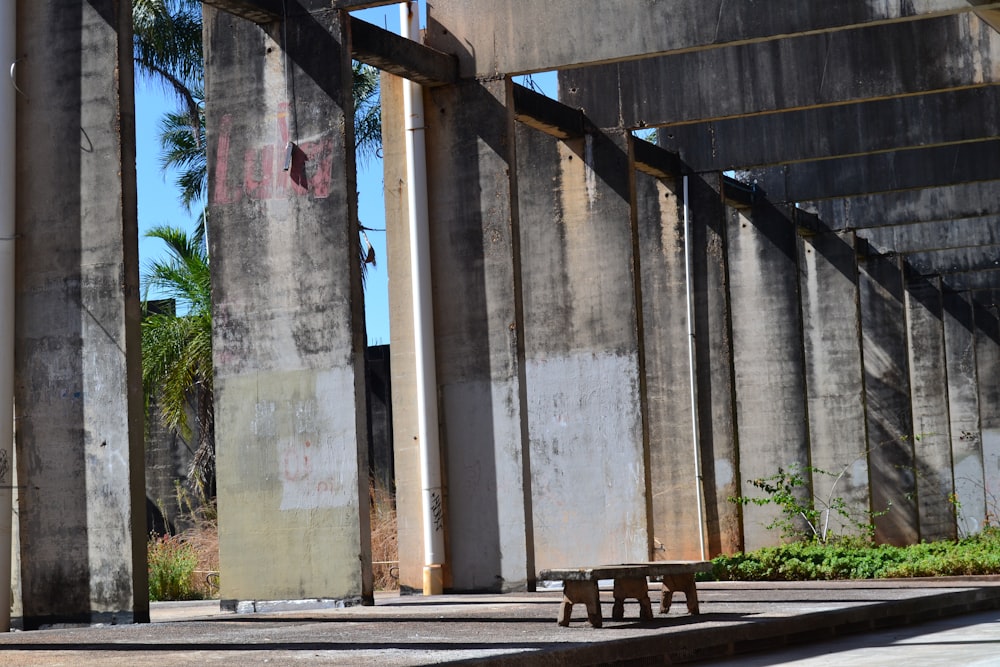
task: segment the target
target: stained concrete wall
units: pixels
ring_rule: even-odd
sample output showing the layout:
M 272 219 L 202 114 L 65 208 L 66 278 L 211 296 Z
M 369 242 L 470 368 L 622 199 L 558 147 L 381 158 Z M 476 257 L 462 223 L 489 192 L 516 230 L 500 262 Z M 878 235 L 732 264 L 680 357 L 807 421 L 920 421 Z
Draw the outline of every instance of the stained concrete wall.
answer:
M 813 495 L 828 506 L 837 498 L 844 499 L 847 518 L 831 510 L 829 517 L 830 530 L 837 534 L 859 534 L 868 521 L 870 485 L 865 423 L 865 401 L 858 286 L 858 269 L 855 259 L 855 238 L 852 232 L 832 232 L 810 229 L 801 212 L 797 212 L 796 219 L 801 225 L 798 249 L 804 357 L 805 363 L 810 454 L 810 464 L 822 472 L 812 474 Z
M 996 370 L 1000 361 L 1000 321 L 997 316 L 996 308 L 987 308 L 980 305 L 974 305 L 974 320 L 976 324 L 976 359 L 979 381 L 979 409 L 984 467 L 984 479 L 986 506 L 986 516 L 992 526 L 1000 519 L 1000 383 L 996 379 Z
M 649 558 L 645 441 L 639 355 L 634 254 L 630 207 L 631 193 L 627 138 L 624 133 L 590 134 L 578 139 L 558 141 L 524 126 L 517 129 L 519 180 L 518 197 L 521 237 L 523 276 L 527 418 L 530 442 L 532 514 L 534 521 L 536 567 L 543 568 L 578 562 L 627 562 Z M 580 518 L 587 517 L 586 530 L 581 530 Z
M 493 80 L 432 89 L 426 97 L 428 179 L 435 337 L 442 446 L 447 484 L 446 503 L 450 576 L 445 585 L 457 590 L 507 590 L 525 587 L 533 574 L 525 472 L 528 449 L 525 445 L 523 326 L 516 289 L 519 279 L 518 228 L 514 193 L 514 139 L 507 81 Z
M 91 0 L 62 3 L 18 2 L 18 52 L 30 55 L 17 62 L 17 172 L 15 399 L 21 557 L 22 614 L 26 629 L 53 622 L 125 622 L 147 620 L 141 382 L 139 376 L 139 316 L 130 4 Z
M 370 601 L 372 593 L 367 478 L 363 352 L 364 336 L 358 244 L 349 58 L 344 57 L 345 35 L 338 13 L 322 10 L 321 3 L 303 3 L 282 22 L 264 27 L 205 8 L 206 76 L 208 104 L 210 249 L 212 260 L 220 560 L 223 599 L 249 603 L 298 599 Z M 287 142 L 293 142 L 289 170 L 283 170 Z
M 765 201 L 748 208 L 730 207 L 728 211 L 727 247 L 730 276 L 738 276 L 729 285 L 732 316 L 737 427 L 739 435 L 741 491 L 750 496 L 750 482 L 796 466 L 804 475 L 809 462 L 804 365 L 798 288 L 797 235 L 788 210 L 779 210 Z M 774 535 L 768 526 L 780 517 L 780 508 L 773 506 L 762 508 L 750 506 L 744 512 L 743 532 L 745 548 L 753 549 L 773 543 Z M 803 500 L 809 502 L 808 494 L 803 487 Z

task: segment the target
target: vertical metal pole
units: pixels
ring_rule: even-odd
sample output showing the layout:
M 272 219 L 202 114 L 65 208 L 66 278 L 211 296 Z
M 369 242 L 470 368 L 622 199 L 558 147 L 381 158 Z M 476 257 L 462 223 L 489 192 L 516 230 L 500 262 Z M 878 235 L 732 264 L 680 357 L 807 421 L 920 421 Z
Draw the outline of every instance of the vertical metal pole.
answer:
M 406 119 L 407 200 L 409 215 L 410 249 L 416 366 L 419 447 L 421 464 L 424 559 L 424 595 L 439 595 L 443 590 L 442 567 L 445 561 L 443 504 L 438 419 L 437 391 L 431 282 L 423 99 L 421 86 L 406 80 L 403 90 L 404 111 Z M 401 36 L 416 40 L 419 36 L 419 15 L 417 2 L 412 0 L 400 5 Z

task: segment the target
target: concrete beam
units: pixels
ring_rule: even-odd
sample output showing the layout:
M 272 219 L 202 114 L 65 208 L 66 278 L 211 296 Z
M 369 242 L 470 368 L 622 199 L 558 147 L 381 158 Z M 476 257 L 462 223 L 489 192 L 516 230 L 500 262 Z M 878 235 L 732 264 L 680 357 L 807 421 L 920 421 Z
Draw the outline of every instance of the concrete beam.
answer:
M 882 253 L 901 253 L 905 254 L 964 248 L 974 248 L 984 246 L 1000 246 L 1000 216 L 979 217 L 883 226 L 858 230 L 860 235 L 873 247 Z M 871 213 L 876 217 L 881 216 L 877 210 Z M 997 248 L 992 251 L 997 255 Z
M 821 107 L 1000 83 L 1000 33 L 971 13 L 901 23 L 871 26 L 829 33 L 806 35 L 784 39 L 564 71 L 559 74 L 560 99 L 571 106 L 579 106 L 598 127 L 637 128 L 756 115 L 781 111 Z
M 981 87 L 828 107 L 664 127 L 658 133 L 658 144 L 676 153 L 695 171 L 719 171 L 890 151 L 910 147 L 925 147 L 1000 137 L 1000 86 Z
M 950 288 L 956 291 L 990 291 L 1000 289 L 1000 270 L 981 270 L 977 271 L 964 273 L 955 273 L 947 275 L 947 283 Z
M 591 1 L 584 12 L 576 0 L 518 1 L 499 5 L 493 0 L 434 0 L 428 7 L 428 43 L 442 50 L 461 54 L 463 76 L 485 76 L 569 68 L 582 65 L 751 42 L 881 22 L 904 21 L 949 13 L 981 11 L 996 7 L 998 3 L 963 0 L 924 0 L 920 2 L 864 2 L 857 0 L 829 0 L 824 2 L 794 3 L 777 0 L 749 3 L 728 3 L 723 0 L 680 0 L 635 3 L 628 0 Z
M 979 142 L 824 160 L 736 172 L 736 178 L 746 183 L 753 183 L 765 191 L 772 202 L 798 202 L 935 187 L 980 181 L 994 181 L 1000 179 L 1000 140 L 995 139 Z
M 995 270 L 1000 269 L 1000 245 L 993 245 L 935 250 L 906 254 L 906 260 L 911 270 L 923 275 L 941 274 L 946 276 L 951 274 Z
M 1000 183 L 995 181 L 960 183 L 946 186 L 928 187 L 912 191 L 883 193 L 840 198 L 822 201 L 804 201 L 799 204 L 800 208 L 817 214 L 830 229 L 862 229 L 925 222 L 944 221 L 1000 215 L 1000 204 L 997 200 L 996 193 Z
M 407 39 L 354 17 L 349 17 L 351 56 L 355 59 L 390 73 L 410 80 L 427 87 L 438 86 L 456 82 L 458 78 L 458 60 L 453 56 L 427 47 L 413 40 Z
M 637 169 L 646 174 L 658 178 L 672 179 L 688 171 L 679 159 L 677 154 L 663 149 L 655 144 L 633 137 L 632 146 L 633 160 Z
M 585 134 L 587 123 L 580 109 L 574 109 L 524 86 L 513 84 L 514 117 L 517 121 L 558 139 L 580 138 Z
M 231 14 L 258 24 L 264 24 L 281 20 L 285 12 L 285 7 L 282 0 L 202 0 L 203 4 Z

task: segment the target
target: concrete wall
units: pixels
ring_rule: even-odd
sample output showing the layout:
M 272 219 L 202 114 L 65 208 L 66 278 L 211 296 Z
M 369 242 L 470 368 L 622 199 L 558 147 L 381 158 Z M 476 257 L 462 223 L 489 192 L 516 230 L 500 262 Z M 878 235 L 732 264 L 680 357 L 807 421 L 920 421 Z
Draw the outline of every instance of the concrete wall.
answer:
M 205 23 L 208 110 L 210 250 L 212 258 L 220 562 L 222 598 L 247 603 L 301 599 L 328 601 L 370 601 L 372 595 L 363 354 L 364 338 L 358 243 L 349 60 L 342 57 L 345 31 L 336 12 L 308 13 L 306 5 L 290 13 L 283 25 L 264 27 L 206 8 Z M 282 170 L 288 141 L 294 144 L 289 171 Z
M 131 25 L 128 3 L 92 0 L 65 4 L 18 2 L 18 53 L 31 53 L 16 65 L 17 84 L 23 92 L 17 99 L 17 235 L 15 427 L 18 471 L 23 624 L 28 629 L 51 622 L 124 622 L 148 620 L 145 557 L 145 525 L 142 438 L 142 402 L 139 373 L 139 319 Z
M 525 127 L 518 127 L 519 205 L 523 277 L 528 432 L 530 439 L 532 512 L 534 523 L 536 567 L 557 567 L 566 562 L 628 562 L 649 557 L 645 446 L 635 279 L 636 274 L 630 208 L 631 194 L 627 139 L 623 133 L 594 134 L 561 142 Z
M 445 583 L 456 590 L 506 590 L 525 587 L 533 574 L 526 482 L 524 333 L 516 290 L 519 279 L 518 224 L 514 192 L 513 120 L 508 111 L 508 83 L 500 80 L 432 89 L 426 97 L 428 177 L 434 310 L 441 437 L 447 483 L 446 502 L 450 580 Z

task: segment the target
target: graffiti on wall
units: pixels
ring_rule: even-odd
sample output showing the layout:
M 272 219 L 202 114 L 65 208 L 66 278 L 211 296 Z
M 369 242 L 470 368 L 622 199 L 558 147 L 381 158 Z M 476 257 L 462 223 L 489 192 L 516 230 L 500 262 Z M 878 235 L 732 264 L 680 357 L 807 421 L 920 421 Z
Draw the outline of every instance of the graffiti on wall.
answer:
M 212 203 L 216 205 L 233 204 L 248 200 L 254 201 L 280 199 L 308 196 L 316 200 L 329 197 L 334 159 L 334 142 L 329 133 L 290 142 L 288 104 L 281 104 L 275 117 L 276 129 L 276 141 L 269 145 L 246 148 L 241 156 L 233 154 L 232 139 L 232 115 L 226 114 L 222 117 L 218 134 Z

